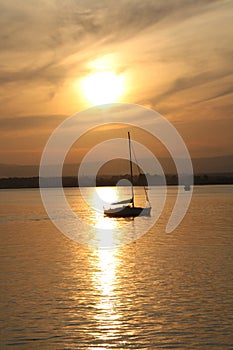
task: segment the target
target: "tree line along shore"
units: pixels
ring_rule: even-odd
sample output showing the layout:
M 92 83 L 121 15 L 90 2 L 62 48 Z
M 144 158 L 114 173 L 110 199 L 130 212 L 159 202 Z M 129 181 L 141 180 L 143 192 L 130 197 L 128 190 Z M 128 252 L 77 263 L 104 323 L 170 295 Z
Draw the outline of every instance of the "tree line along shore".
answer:
M 178 175 L 165 175 L 165 179 L 161 176 L 157 175 L 151 175 L 147 174 L 146 176 L 142 174 L 138 176 L 134 176 L 133 180 L 134 186 L 160 186 L 165 184 L 165 181 L 167 185 L 178 185 Z M 38 177 L 12 177 L 8 178 L 0 178 L 0 189 L 34 188 L 39 188 L 40 182 Z M 195 185 L 206 185 L 229 184 L 233 184 L 233 174 L 231 173 L 229 174 L 200 174 L 194 175 L 193 181 Z M 124 178 L 125 179 L 130 180 L 130 176 L 128 174 L 120 176 L 100 176 L 95 179 L 96 186 L 116 186 L 118 182 Z M 78 187 L 79 185 L 77 177 L 63 177 L 62 180 L 63 187 Z M 60 180 L 57 178 L 49 178 L 43 181 L 45 187 L 51 188 L 60 186 Z M 82 180 L 82 186 L 87 186 L 85 187 L 93 186 L 93 178 L 85 177 Z M 190 184 L 190 177 L 184 176 L 181 180 L 181 185 Z

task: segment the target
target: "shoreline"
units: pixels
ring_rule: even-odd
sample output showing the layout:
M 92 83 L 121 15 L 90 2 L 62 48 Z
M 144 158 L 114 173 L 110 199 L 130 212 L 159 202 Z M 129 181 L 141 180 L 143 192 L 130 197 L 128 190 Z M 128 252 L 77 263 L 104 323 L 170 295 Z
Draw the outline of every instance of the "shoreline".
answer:
M 9 178 L 0 178 L 0 189 L 18 189 L 35 188 L 39 188 L 39 177 L 11 177 Z M 194 175 L 193 185 L 233 185 L 233 174 L 229 174 L 200 174 Z M 127 178 L 128 174 L 123 176 L 105 176 L 97 177 L 96 182 L 96 187 L 109 186 L 116 186 L 119 180 L 123 178 Z M 77 178 L 73 177 L 63 177 L 62 181 L 65 188 L 74 187 L 79 187 L 78 180 Z M 154 175 L 147 175 L 150 177 L 149 186 L 161 186 L 165 185 L 164 180 L 162 177 Z M 47 183 L 43 188 L 53 188 L 60 187 L 60 184 L 57 178 L 47 178 Z M 177 186 L 178 182 L 177 175 L 166 175 L 166 186 Z M 134 179 L 134 186 L 147 186 L 146 176 L 142 178 L 136 177 Z M 82 187 L 93 187 L 93 181 L 89 177 L 85 178 L 84 186 L 79 186 Z M 191 182 L 185 177 L 180 185 L 182 186 Z

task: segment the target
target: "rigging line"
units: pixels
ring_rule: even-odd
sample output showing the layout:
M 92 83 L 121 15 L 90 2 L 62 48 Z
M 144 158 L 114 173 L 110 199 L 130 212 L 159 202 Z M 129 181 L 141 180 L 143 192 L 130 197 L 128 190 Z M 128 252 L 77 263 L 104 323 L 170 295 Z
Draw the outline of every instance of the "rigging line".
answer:
M 133 145 L 132 144 L 131 142 L 131 147 L 133 154 L 133 155 L 135 159 L 136 165 L 138 169 L 139 175 L 143 175 L 141 172 L 141 170 L 138 164 L 138 163 L 134 149 Z M 143 186 L 144 190 L 146 198 L 146 199 L 148 202 L 150 206 L 151 206 L 151 205 L 148 195 L 147 191 L 144 185 Z
M 134 208 L 134 194 L 133 179 L 132 161 L 131 146 L 130 132 L 128 132 L 128 137 L 129 147 L 130 163 L 130 175 L 131 183 L 132 199 L 132 205 Z

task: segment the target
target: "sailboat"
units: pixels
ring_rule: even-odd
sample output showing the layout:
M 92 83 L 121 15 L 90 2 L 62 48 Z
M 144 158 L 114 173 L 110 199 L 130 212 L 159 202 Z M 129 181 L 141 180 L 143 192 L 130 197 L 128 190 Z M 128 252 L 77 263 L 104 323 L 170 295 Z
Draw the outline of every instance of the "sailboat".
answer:
M 151 207 L 149 199 L 147 193 L 146 188 L 144 187 L 146 199 L 148 203 L 148 206 L 144 208 L 142 207 L 135 206 L 134 196 L 133 175 L 132 158 L 131 141 L 130 136 L 130 132 L 128 132 L 129 149 L 130 163 L 130 168 L 131 190 L 131 198 L 124 200 L 112 203 L 110 204 L 114 207 L 112 207 L 108 209 L 104 209 L 104 215 L 110 217 L 129 217 L 146 216 L 150 216 L 151 211 Z

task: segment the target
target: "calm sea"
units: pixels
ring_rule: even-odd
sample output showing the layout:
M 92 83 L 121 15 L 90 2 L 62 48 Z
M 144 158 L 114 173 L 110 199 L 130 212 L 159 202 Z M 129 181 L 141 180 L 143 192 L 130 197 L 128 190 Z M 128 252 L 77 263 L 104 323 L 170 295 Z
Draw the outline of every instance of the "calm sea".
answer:
M 191 204 L 187 214 L 178 228 L 170 234 L 165 233 L 165 228 L 176 197 L 176 187 L 169 187 L 165 208 L 155 225 L 135 241 L 111 250 L 94 249 L 71 240 L 61 233 L 48 218 L 41 201 L 39 190 L 2 190 L 0 194 L 1 270 L 1 345 L 3 349 L 88 349 L 92 350 L 117 349 L 233 349 L 233 232 L 233 186 L 203 186 L 195 188 Z M 81 224 L 75 227 L 78 241 L 86 234 L 97 246 L 101 239 L 101 226 L 119 227 L 123 234 L 117 239 L 123 242 L 128 233 L 133 240 L 134 231 L 143 231 L 151 218 L 137 218 L 133 220 L 108 219 L 98 214 L 98 219 L 88 207 L 83 206 L 79 191 L 75 189 L 66 189 L 66 196 L 72 208 L 88 222 L 97 225 L 89 232 L 84 232 Z M 94 198 L 95 189 L 90 188 L 85 191 L 90 198 Z M 161 189 L 154 188 L 151 194 L 155 196 Z M 141 197 L 141 189 L 137 189 L 139 201 Z M 63 213 L 56 213 L 62 218 Z

